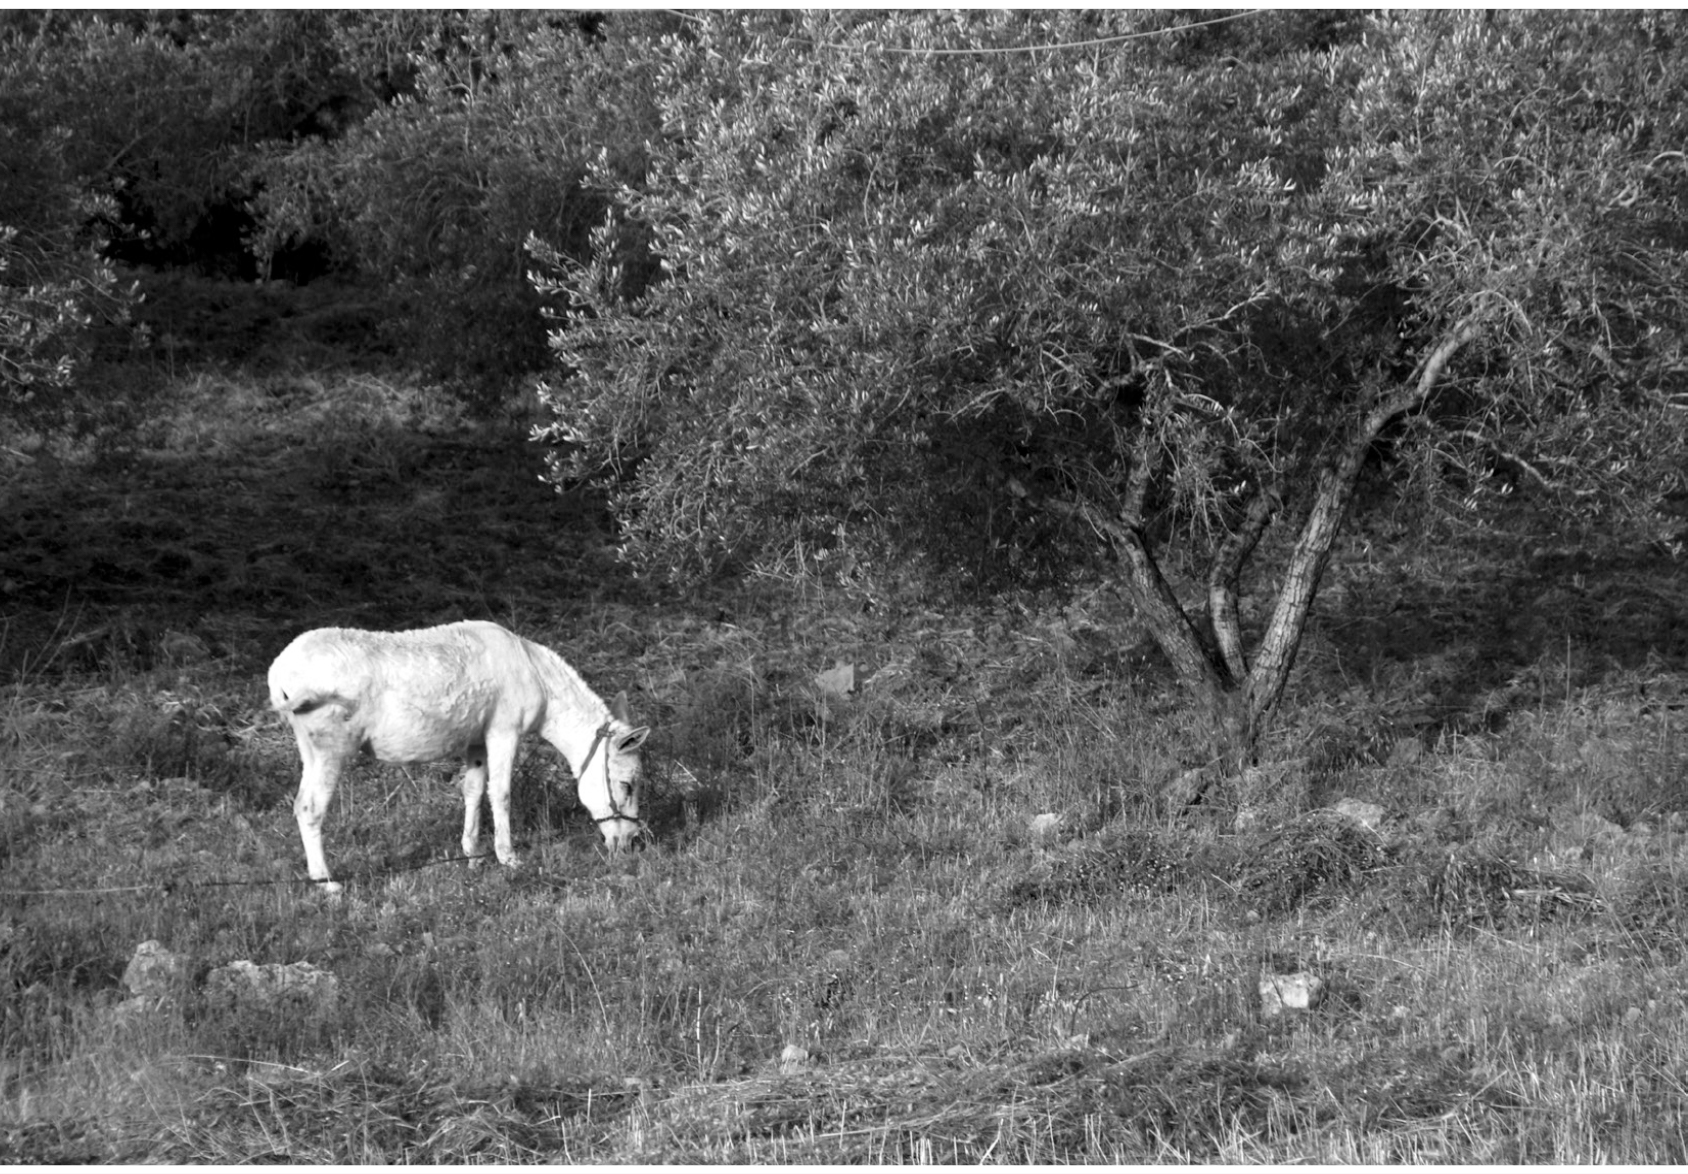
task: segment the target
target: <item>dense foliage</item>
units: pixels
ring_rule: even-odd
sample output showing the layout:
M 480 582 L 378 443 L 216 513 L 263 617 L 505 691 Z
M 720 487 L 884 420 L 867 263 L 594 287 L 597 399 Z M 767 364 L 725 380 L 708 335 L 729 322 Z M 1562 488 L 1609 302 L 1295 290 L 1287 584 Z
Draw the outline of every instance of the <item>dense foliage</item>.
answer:
M 1469 497 L 1503 471 L 1567 505 L 1656 526 L 1660 501 L 1683 490 L 1684 200 L 1682 22 L 1675 14 L 1581 17 L 1553 14 L 1261 15 L 1188 29 L 1185 15 L 714 15 L 659 46 L 662 125 L 642 187 L 623 186 L 587 267 L 560 266 L 552 289 L 572 299 L 551 435 L 575 443 L 558 480 L 613 472 L 633 559 L 684 578 L 829 556 L 846 568 L 922 555 L 933 570 L 987 583 L 1052 575 L 1078 556 L 1113 555 L 1162 647 L 1191 684 L 1243 700 L 1248 730 L 1274 705 L 1359 472 L 1381 438 L 1421 488 Z M 1239 574 L 1258 541 L 1280 523 L 1297 543 L 1256 657 L 1245 656 L 1237 611 Z M 613 242 L 628 223 L 651 233 L 669 280 L 644 294 L 628 288 Z M 1207 615 L 1187 616 L 1162 568 L 1206 577 Z
M 244 13 L 158 14 L 12 14 L 0 40 L 9 163 L 25 157 L 51 164 L 12 176 L 6 214 L 25 231 L 55 213 L 75 209 L 60 202 L 62 188 L 107 200 L 94 221 L 119 259 L 156 264 L 193 264 L 232 275 L 238 270 L 239 233 L 253 231 L 241 203 L 252 194 L 249 151 L 259 144 L 337 133 L 348 119 L 366 114 L 388 89 L 371 34 L 378 21 L 322 12 L 272 11 Z
M 1684 493 L 1684 68 L 1680 15 L 1535 13 L 904 13 L 608 14 L 281 11 L 244 13 L 15 13 L 0 21 L 0 357 L 8 404 L 71 385 L 92 323 L 122 317 L 114 259 L 264 277 L 334 273 L 380 287 L 350 320 L 380 326 L 392 351 L 496 397 L 552 355 L 553 480 L 609 479 L 632 563 L 681 582 L 728 572 L 828 573 L 871 592 L 900 577 L 965 589 L 1056 583 L 1081 566 L 1113 568 L 1184 680 L 1225 707 L 1247 736 L 1276 702 L 1361 471 L 1375 467 L 1425 507 L 1468 511 L 1517 488 L 1558 510 L 1675 545 L 1668 505 Z M 1257 547 L 1282 560 L 1275 603 L 1246 612 L 1244 574 Z
M 66 391 L 91 350 L 90 328 L 123 323 L 134 298 L 132 283 L 120 283 L 110 263 L 186 264 L 230 276 L 242 269 L 246 151 L 254 142 L 294 134 L 351 84 L 331 59 L 331 16 L 295 12 L 177 15 L 12 12 L 0 24 L 0 227 L 7 232 L 0 264 L 0 329 L 4 351 L 3 397 L 14 408 L 46 389 Z
M 0 222 L 0 411 L 15 412 L 42 407 L 52 394 L 69 387 L 86 355 L 85 332 L 101 307 L 120 317 L 125 309 L 125 300 L 110 267 L 92 255 L 49 251 L 35 241 L 20 241 L 18 230 Z
M 309 281 L 326 275 L 380 287 L 380 318 L 389 343 L 426 368 L 504 388 L 503 376 L 541 366 L 546 356 L 543 318 L 525 271 L 524 242 L 532 232 L 580 256 L 604 198 L 578 184 L 587 159 L 606 153 L 617 173 L 635 179 L 653 105 L 641 91 L 640 38 L 676 22 L 667 16 L 429 11 L 276 11 L 13 12 L 0 18 L 0 224 L 17 230 L 4 283 L 7 337 L 53 335 L 59 346 L 32 341 L 31 358 L 8 349 L 8 362 L 37 388 L 49 370 L 61 385 L 88 348 L 85 326 L 109 319 L 109 280 L 99 262 L 188 270 L 220 279 Z M 23 398 L 21 375 L 8 375 L 9 399 Z
M 537 368 L 545 358 L 545 331 L 537 299 L 526 277 L 525 240 L 534 233 L 574 257 L 585 257 L 589 230 L 603 215 L 604 197 L 582 185 L 588 161 L 595 158 L 620 181 L 638 178 L 646 136 L 656 133 L 646 71 L 639 60 L 649 49 L 639 30 L 671 23 L 671 18 L 625 14 L 609 36 L 579 21 L 530 12 L 494 12 L 472 18 L 438 13 L 435 28 L 411 15 L 388 18 L 410 25 L 415 69 L 408 89 L 339 138 L 273 144 L 262 154 L 262 207 L 266 249 L 312 240 L 332 250 L 342 263 L 381 279 L 405 298 L 406 336 L 430 366 L 457 374 L 487 375 Z

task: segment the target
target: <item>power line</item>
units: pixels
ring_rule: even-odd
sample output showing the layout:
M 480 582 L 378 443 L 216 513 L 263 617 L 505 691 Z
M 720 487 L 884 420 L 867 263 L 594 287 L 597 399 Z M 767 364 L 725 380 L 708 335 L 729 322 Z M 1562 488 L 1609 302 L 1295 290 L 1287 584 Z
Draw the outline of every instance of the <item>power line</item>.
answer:
M 1162 35 L 1172 34 L 1258 15 L 1271 10 L 1258 8 L 1256 9 L 1169 28 L 1139 31 L 1092 39 L 1043 45 L 966 48 L 942 48 L 926 49 L 879 47 L 886 53 L 939 55 L 995 54 L 1048 51 L 1091 47 Z
M 1168 28 L 1138 31 L 1105 37 L 1043 45 L 964 48 L 935 48 L 923 49 L 880 46 L 881 52 L 911 55 L 934 55 L 1000 54 L 1047 51 L 1093 47 L 1149 37 L 1173 34 L 1259 15 L 1272 10 L 1263 8 L 1250 10 Z M 677 17 L 702 23 L 701 19 L 687 12 L 671 9 L 666 11 Z M 827 47 L 844 48 L 833 42 Z M 811 41 L 819 48 L 823 42 Z

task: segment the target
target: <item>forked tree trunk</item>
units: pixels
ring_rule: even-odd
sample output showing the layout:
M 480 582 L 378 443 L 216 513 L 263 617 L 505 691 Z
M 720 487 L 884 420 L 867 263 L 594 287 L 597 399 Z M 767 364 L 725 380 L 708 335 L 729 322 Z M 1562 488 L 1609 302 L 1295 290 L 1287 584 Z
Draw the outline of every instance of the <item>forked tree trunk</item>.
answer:
M 1211 767 L 1190 778 L 1168 800 L 1180 806 L 1195 802 L 1213 779 L 1232 777 L 1253 763 L 1268 717 L 1282 696 L 1319 585 L 1356 488 L 1359 472 L 1374 441 L 1390 421 L 1425 402 L 1454 354 L 1478 333 L 1469 320 L 1448 335 L 1429 355 L 1414 382 L 1378 397 L 1318 474 L 1312 505 L 1290 558 L 1273 612 L 1252 665 L 1246 663 L 1236 599 L 1242 568 L 1277 513 L 1282 498 L 1274 485 L 1259 490 L 1236 533 L 1216 553 L 1208 578 L 1207 605 L 1214 635 L 1209 642 L 1187 615 L 1157 566 L 1137 516 L 1123 522 L 1104 517 L 1094 506 L 1080 506 L 1076 510 L 1112 541 L 1130 592 L 1151 633 L 1182 682 L 1199 699 L 1210 738 Z M 1142 498 L 1133 492 L 1131 505 Z

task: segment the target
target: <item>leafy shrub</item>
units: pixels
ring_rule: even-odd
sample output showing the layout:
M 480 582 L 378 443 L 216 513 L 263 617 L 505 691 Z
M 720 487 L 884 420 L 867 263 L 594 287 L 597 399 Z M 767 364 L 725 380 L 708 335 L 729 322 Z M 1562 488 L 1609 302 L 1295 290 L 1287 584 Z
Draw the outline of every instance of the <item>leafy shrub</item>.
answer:
M 402 314 L 391 323 L 409 352 L 435 373 L 465 382 L 488 381 L 538 368 L 546 356 L 546 334 L 538 297 L 526 280 L 524 244 L 534 235 L 570 256 L 584 257 L 589 229 L 603 216 L 604 197 L 584 182 L 594 157 L 619 178 L 638 175 L 644 139 L 655 133 L 654 103 L 642 29 L 664 27 L 664 19 L 622 16 L 590 30 L 530 13 L 492 13 L 476 19 L 442 16 L 435 27 L 408 30 L 413 79 L 407 91 L 338 138 L 302 144 L 273 144 L 260 153 L 256 171 L 263 184 L 255 246 L 262 255 L 312 240 L 329 249 L 342 264 L 391 281 L 401 296 Z
M 56 254 L 21 243 L 17 228 L 0 224 L 0 410 L 47 407 L 72 386 L 77 371 L 89 358 L 90 331 L 98 312 L 121 318 L 128 308 L 111 267 L 90 255 Z

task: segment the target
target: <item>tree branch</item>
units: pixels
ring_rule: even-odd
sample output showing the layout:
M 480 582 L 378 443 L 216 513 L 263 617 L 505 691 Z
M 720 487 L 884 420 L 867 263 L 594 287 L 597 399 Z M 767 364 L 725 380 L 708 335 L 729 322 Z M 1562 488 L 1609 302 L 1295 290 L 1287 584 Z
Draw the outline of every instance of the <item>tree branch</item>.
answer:
M 1222 690 L 1224 685 L 1219 669 L 1205 650 L 1199 634 L 1154 559 L 1138 529 L 1108 516 L 1104 511 L 1090 502 L 1034 498 L 1016 482 L 1008 487 L 1031 506 L 1083 521 L 1108 542 L 1126 570 L 1126 585 L 1136 607 L 1145 620 L 1152 636 L 1185 686 L 1210 694 Z
M 1364 434 L 1368 446 L 1391 420 L 1427 400 L 1455 353 L 1466 344 L 1476 339 L 1480 333 L 1479 324 L 1474 314 L 1455 326 L 1450 334 L 1427 356 L 1419 370 L 1418 378 L 1382 400 L 1366 417 L 1357 435 Z
M 1469 440 L 1488 449 L 1497 460 L 1522 472 L 1546 491 L 1552 492 L 1560 489 L 1521 455 L 1501 447 L 1494 439 L 1486 436 L 1476 429 L 1464 429 L 1447 434 Z
M 1240 528 L 1229 536 L 1216 554 L 1208 575 L 1208 598 L 1209 614 L 1220 655 L 1233 683 L 1241 683 L 1247 679 L 1248 667 L 1241 641 L 1238 608 L 1238 585 L 1241 567 L 1256 546 L 1281 504 L 1278 486 L 1274 484 L 1256 489 Z
M 1386 423 L 1427 400 L 1455 353 L 1479 335 L 1479 324 L 1473 316 L 1460 322 L 1425 359 L 1417 379 L 1384 398 L 1358 423 L 1333 461 L 1320 473 L 1314 503 L 1289 562 L 1280 594 L 1256 661 L 1247 678 L 1245 690 L 1250 738 L 1257 733 L 1262 720 L 1281 696 L 1317 590 L 1367 452 Z
M 1156 463 L 1154 459 L 1154 432 L 1146 427 L 1141 427 L 1132 446 L 1126 489 L 1120 515 L 1132 526 L 1141 526 L 1143 519 L 1143 511 L 1149 483 Z

